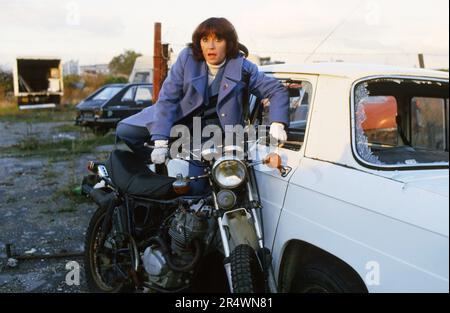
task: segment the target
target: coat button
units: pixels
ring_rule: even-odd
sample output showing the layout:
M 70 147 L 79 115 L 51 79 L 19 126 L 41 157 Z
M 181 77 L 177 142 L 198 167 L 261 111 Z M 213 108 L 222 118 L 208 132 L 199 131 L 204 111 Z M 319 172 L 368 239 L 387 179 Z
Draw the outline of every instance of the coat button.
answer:
M 226 117 L 226 115 L 227 114 L 223 113 L 222 112 L 221 117 Z
M 223 87 L 224 90 L 228 88 L 228 86 L 229 86 L 226 82 Z

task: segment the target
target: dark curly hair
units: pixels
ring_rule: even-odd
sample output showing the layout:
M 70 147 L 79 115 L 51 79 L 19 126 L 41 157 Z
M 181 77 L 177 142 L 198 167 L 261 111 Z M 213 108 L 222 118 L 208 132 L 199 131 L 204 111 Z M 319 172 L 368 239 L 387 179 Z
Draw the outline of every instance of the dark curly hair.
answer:
M 226 56 L 227 59 L 237 58 L 241 52 L 247 57 L 249 52 L 247 48 L 243 45 L 238 42 L 238 36 L 234 27 L 227 19 L 223 18 L 218 18 L 214 17 L 208 19 L 204 21 L 197 27 L 192 36 L 192 42 L 188 46 L 192 48 L 194 57 L 197 61 L 203 61 L 204 59 L 200 43 L 202 38 L 214 34 L 217 38 L 225 40 L 227 49 Z

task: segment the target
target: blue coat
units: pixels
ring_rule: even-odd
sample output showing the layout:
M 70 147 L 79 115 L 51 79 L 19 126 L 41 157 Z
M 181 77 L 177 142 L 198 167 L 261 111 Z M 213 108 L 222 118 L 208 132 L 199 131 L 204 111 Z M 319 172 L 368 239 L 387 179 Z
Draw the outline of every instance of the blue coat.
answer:
M 185 48 L 180 53 L 177 60 L 171 69 L 161 89 L 157 103 L 130 117 L 122 122 L 129 124 L 148 128 L 154 140 L 170 137 L 171 127 L 181 119 L 189 115 L 204 104 L 205 90 L 207 86 L 208 75 L 205 61 L 199 62 L 194 59 L 191 48 Z M 240 55 L 238 58 L 228 60 L 225 67 L 217 102 L 217 113 L 222 126 L 243 124 L 243 114 L 242 93 L 246 83 L 241 82 L 242 70 L 250 74 L 249 85 L 249 91 L 260 99 L 269 98 L 271 103 L 269 114 L 269 122 L 279 122 L 289 125 L 289 98 L 287 90 L 280 82 L 259 72 L 257 66 Z

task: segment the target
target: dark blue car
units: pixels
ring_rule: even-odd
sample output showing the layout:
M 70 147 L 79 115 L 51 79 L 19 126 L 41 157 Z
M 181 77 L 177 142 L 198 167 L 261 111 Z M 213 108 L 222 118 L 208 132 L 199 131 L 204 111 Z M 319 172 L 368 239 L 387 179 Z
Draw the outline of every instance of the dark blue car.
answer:
M 152 105 L 153 84 L 132 83 L 130 84 L 109 84 L 102 87 L 97 90 L 92 94 L 82 101 L 76 106 L 77 112 L 76 125 L 91 127 L 95 133 L 104 134 L 108 132 L 111 128 L 115 128 L 119 121 L 136 113 L 147 107 Z

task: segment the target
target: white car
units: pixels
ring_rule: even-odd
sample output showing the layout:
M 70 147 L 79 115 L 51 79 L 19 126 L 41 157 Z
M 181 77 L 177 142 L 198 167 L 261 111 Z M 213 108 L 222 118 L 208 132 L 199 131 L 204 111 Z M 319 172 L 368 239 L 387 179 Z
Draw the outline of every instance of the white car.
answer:
M 285 177 L 263 165 L 257 168 L 257 178 L 263 205 L 265 243 L 272 251 L 275 274 L 280 292 L 449 292 L 449 73 L 426 70 L 338 63 L 334 64 L 292 65 L 277 65 L 261 67 L 262 71 L 283 81 L 289 89 L 291 98 L 291 122 L 287 143 L 277 149 L 289 174 Z M 251 98 L 254 122 L 264 124 L 269 103 L 261 99 Z M 263 159 L 267 147 L 261 145 L 257 156 Z

